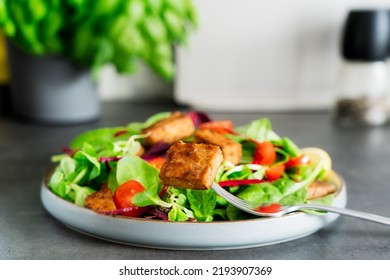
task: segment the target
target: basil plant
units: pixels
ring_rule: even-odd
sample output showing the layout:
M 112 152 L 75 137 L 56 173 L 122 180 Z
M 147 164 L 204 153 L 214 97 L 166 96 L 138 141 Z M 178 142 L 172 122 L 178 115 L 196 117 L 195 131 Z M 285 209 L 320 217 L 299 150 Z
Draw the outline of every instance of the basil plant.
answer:
M 5 35 L 17 46 L 29 54 L 40 56 L 53 54 L 65 56 L 81 66 L 92 68 L 92 73 L 97 74 L 104 64 L 113 64 L 118 72 L 124 74 L 131 74 L 137 71 L 137 66 L 141 60 L 146 63 L 161 76 L 169 81 L 174 75 L 173 51 L 175 45 L 185 44 L 189 34 L 197 25 L 197 12 L 192 0 L 0 0 L 0 27 Z

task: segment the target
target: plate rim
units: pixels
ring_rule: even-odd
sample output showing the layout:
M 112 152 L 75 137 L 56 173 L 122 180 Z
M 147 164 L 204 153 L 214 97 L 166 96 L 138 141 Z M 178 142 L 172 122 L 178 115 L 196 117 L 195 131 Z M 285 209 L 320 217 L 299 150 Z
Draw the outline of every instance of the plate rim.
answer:
M 339 216 L 339 214 L 329 213 L 317 216 L 304 213 L 296 213 L 281 217 L 271 218 L 257 218 L 245 220 L 229 221 L 197 222 L 177 222 L 138 218 L 125 217 L 105 215 L 97 213 L 92 210 L 76 205 L 59 197 L 50 190 L 47 185 L 48 172 L 42 181 L 41 190 L 41 201 L 44 207 L 53 217 L 61 222 L 68 227 L 76 231 L 99 239 L 117 243 L 140 247 L 159 249 L 190 250 L 217 250 L 251 248 L 271 245 L 290 241 L 310 235 L 335 221 Z M 254 226 L 269 226 L 280 221 L 284 222 L 295 219 L 302 220 L 307 219 L 312 220 L 313 225 L 312 229 L 286 238 L 263 242 L 260 240 L 255 240 L 243 243 L 237 242 L 230 244 L 228 240 L 218 245 L 213 246 L 207 245 L 206 240 L 204 246 L 198 245 L 192 245 L 183 238 L 174 246 L 149 240 L 142 242 L 129 239 L 122 240 L 103 231 L 104 234 L 91 232 L 87 225 L 80 225 L 70 217 L 65 218 L 58 213 L 53 205 L 57 204 L 71 213 L 76 212 L 85 218 L 89 218 L 97 223 L 110 224 L 114 223 L 119 224 L 123 227 L 132 227 L 141 225 L 152 228 L 160 227 L 169 228 L 177 232 L 181 228 L 192 230 L 200 230 L 201 234 L 207 235 L 206 231 L 214 228 L 223 229 L 238 225 L 247 228 Z M 339 207 L 345 207 L 347 203 L 347 187 L 344 179 L 336 172 L 332 170 L 332 177 L 337 180 L 340 185 L 336 194 L 333 205 L 337 202 Z

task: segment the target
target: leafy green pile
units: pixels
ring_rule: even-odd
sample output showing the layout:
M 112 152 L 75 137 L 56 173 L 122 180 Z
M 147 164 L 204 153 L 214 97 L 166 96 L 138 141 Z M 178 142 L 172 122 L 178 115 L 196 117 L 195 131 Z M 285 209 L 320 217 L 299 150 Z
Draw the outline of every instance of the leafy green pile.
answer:
M 185 221 L 194 219 L 198 221 L 229 220 L 241 220 L 253 217 L 230 204 L 211 189 L 205 190 L 184 189 L 170 185 L 162 196 L 161 193 L 163 186 L 158 176 L 159 171 L 146 160 L 136 155 L 142 148 L 142 129 L 168 116 L 169 112 L 155 114 L 143 123 L 132 122 L 126 126 L 91 130 L 81 134 L 74 138 L 70 145 L 68 152 L 53 157 L 53 161 L 58 164 L 48 183 L 51 190 L 59 196 L 80 206 L 84 206 L 84 201 L 86 196 L 100 189 L 102 184 L 106 183 L 113 193 L 123 183 L 130 180 L 136 180 L 146 189 L 134 196 L 132 203 L 140 207 L 149 206 L 167 213 L 167 219 L 171 221 Z M 270 181 L 266 179 L 265 175 L 270 166 L 254 164 L 254 143 L 249 138 L 260 142 L 269 141 L 277 148 L 277 158 L 274 165 L 286 164 L 290 159 L 295 158 L 301 153 L 299 147 L 286 137 L 281 137 L 274 132 L 268 119 L 262 118 L 235 129 L 236 133 L 226 135 L 241 143 L 243 150 L 240 164 L 234 165 L 229 162 L 223 162 L 215 178 L 216 182 L 226 182 L 230 180 L 258 180 L 258 183 L 239 186 L 230 186 L 225 189 L 237 196 L 254 204 L 268 204 L 277 203 L 289 205 L 307 203 L 307 186 L 315 180 L 320 180 L 324 170 L 322 162 L 304 164 L 288 168 L 279 179 Z M 319 199 L 317 203 L 332 204 L 332 195 Z
M 64 55 L 79 64 L 91 68 L 95 74 L 105 64 L 111 63 L 115 66 L 118 72 L 130 74 L 136 72 L 138 59 L 144 61 L 163 77 L 171 80 L 174 74 L 173 53 L 173 44 L 185 43 L 190 30 L 197 26 L 197 17 L 196 10 L 191 0 L 46 0 L 0 0 L 0 27 L 11 40 L 26 52 L 36 55 L 59 54 Z

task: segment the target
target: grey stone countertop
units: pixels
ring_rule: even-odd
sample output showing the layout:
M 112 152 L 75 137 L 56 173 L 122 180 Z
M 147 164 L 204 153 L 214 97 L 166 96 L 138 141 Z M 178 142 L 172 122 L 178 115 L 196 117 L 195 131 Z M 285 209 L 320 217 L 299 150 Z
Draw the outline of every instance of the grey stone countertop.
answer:
M 142 121 L 156 112 L 175 110 L 189 110 L 170 104 L 141 104 L 122 102 L 105 102 L 103 106 L 103 114 L 99 120 L 86 124 L 62 126 L 45 125 L 22 121 L 8 116 L 0 116 L 0 259 L 166 259 L 255 259 L 284 260 L 293 259 L 302 260 L 313 259 L 317 260 L 328 259 L 334 260 L 345 259 L 390 259 L 390 228 L 382 225 L 343 216 L 333 223 L 315 233 L 300 239 L 279 244 L 247 249 L 213 251 L 169 250 L 143 248 L 113 243 L 87 236 L 69 228 L 51 216 L 43 207 L 40 198 L 41 181 L 51 164 L 50 157 L 60 152 L 76 134 L 94 128 L 127 124 L 131 121 Z M 310 146 L 320 147 L 328 151 L 332 158 L 333 168 L 346 180 L 348 197 L 348 208 L 361 210 L 390 217 L 390 127 L 362 128 L 341 128 L 334 124 L 330 114 L 326 112 L 264 113 L 232 113 L 210 112 L 210 116 L 215 119 L 232 119 L 237 126 L 259 117 L 267 117 L 271 120 L 274 130 L 280 135 L 287 136 L 301 147 Z

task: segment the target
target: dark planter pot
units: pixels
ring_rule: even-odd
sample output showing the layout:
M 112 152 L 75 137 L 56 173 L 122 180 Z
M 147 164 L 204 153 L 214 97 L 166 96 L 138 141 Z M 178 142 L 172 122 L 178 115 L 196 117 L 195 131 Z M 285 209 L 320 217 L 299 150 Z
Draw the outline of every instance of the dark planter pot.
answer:
M 8 42 L 7 47 L 8 51 L 11 80 L 11 93 L 13 112 L 16 115 L 30 120 L 44 123 L 61 124 L 74 124 L 88 122 L 98 119 L 101 113 L 101 107 L 96 85 L 92 80 L 90 73 L 87 69 L 82 69 L 73 64 L 67 59 L 57 56 L 37 57 L 26 54 Z

